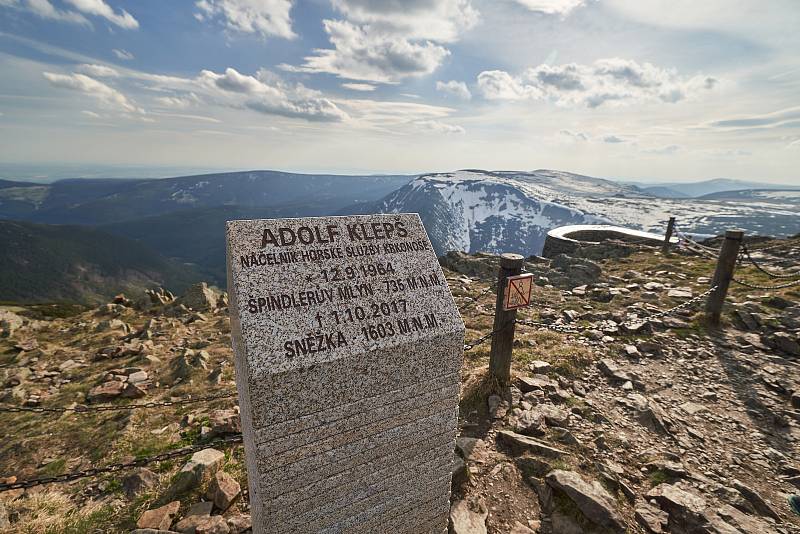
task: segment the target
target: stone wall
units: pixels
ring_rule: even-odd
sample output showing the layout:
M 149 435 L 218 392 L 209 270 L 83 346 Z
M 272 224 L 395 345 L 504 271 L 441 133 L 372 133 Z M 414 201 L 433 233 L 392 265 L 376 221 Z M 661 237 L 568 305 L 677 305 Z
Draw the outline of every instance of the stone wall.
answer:
M 627 243 L 641 243 L 659 247 L 663 242 L 664 236 L 613 226 L 587 225 L 582 226 L 559 227 L 548 232 L 542 253 L 543 257 L 551 258 L 562 253 L 569 254 L 573 253 L 587 243 L 595 244 L 611 240 Z M 673 237 L 674 242 L 678 240 Z

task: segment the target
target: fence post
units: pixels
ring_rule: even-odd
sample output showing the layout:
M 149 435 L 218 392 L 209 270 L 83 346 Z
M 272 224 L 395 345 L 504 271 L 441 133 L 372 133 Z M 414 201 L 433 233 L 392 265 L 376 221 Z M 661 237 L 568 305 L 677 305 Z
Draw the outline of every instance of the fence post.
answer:
M 706 312 L 709 325 L 714 327 L 719 326 L 723 304 L 732 278 L 744 232 L 735 230 L 727 230 L 719 254 L 714 276 L 711 282 L 711 286 L 717 286 L 717 290 L 711 293 L 708 298 L 706 304 Z
M 520 254 L 507 253 L 501 255 L 497 286 L 497 294 L 493 330 L 494 334 L 492 338 L 489 367 L 490 375 L 497 380 L 498 384 L 506 387 L 510 382 L 513 341 L 515 328 L 516 310 L 504 311 L 505 290 L 507 283 L 506 279 L 511 276 L 520 275 L 524 259 Z
M 675 224 L 676 218 L 671 216 L 668 223 L 666 232 L 664 242 L 662 246 L 662 253 L 668 253 L 670 246 L 670 240 L 674 231 Z

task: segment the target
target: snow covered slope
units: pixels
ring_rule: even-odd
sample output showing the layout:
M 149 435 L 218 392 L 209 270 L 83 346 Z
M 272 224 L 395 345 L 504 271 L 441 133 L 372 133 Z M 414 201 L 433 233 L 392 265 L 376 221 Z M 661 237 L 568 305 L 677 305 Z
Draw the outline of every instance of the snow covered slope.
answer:
M 437 252 L 441 254 L 450 250 L 501 252 L 516 252 L 527 255 L 540 253 L 548 230 L 560 226 L 577 224 L 608 223 L 661 234 L 670 216 L 676 216 L 681 230 L 715 234 L 733 226 L 741 227 L 749 232 L 783 236 L 800 232 L 800 215 L 795 207 L 780 204 L 772 205 L 690 199 L 670 199 L 656 198 L 633 186 L 607 180 L 558 171 L 540 170 L 530 172 L 464 170 L 451 173 L 424 174 L 377 202 L 355 208 L 358 213 L 386 213 L 415 212 L 420 214 Z

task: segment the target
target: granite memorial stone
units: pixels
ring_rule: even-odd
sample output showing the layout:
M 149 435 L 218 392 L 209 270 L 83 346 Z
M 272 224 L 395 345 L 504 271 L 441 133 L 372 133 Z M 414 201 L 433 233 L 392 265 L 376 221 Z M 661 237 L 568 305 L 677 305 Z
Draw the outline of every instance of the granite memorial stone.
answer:
M 385 532 L 417 534 L 446 532 L 465 328 L 418 214 L 401 214 L 227 222 L 228 275 L 236 376 L 247 461 L 254 533 Z

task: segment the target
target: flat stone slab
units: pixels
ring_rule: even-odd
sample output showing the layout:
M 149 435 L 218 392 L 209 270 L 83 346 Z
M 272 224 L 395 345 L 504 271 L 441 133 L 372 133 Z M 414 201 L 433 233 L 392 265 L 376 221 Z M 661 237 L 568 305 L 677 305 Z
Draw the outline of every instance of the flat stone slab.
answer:
M 445 532 L 447 525 L 464 337 L 464 326 L 421 221 L 416 214 L 240 221 L 227 224 L 228 272 L 233 344 L 255 533 L 346 532 L 374 532 L 393 524 L 392 532 Z

